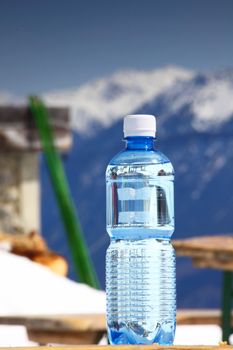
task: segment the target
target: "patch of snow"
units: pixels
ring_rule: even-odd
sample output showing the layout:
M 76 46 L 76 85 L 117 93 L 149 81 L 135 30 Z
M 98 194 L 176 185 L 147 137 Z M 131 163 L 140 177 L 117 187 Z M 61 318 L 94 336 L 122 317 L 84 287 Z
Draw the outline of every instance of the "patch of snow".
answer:
M 29 340 L 28 337 L 26 327 L 22 326 L 18 326 L 0 325 L 0 347 L 25 347 L 38 346 L 38 344 Z
M 0 279 L 1 283 L 0 294 L 0 315 L 45 315 L 68 314 L 93 313 L 105 313 L 105 293 L 94 289 L 86 285 L 74 282 L 64 277 L 55 274 L 45 267 L 33 262 L 26 258 L 9 253 L 0 251 Z
M 176 329 L 176 334 L 175 336 L 174 345 L 218 345 L 221 340 L 222 332 L 219 326 L 215 325 L 179 325 Z

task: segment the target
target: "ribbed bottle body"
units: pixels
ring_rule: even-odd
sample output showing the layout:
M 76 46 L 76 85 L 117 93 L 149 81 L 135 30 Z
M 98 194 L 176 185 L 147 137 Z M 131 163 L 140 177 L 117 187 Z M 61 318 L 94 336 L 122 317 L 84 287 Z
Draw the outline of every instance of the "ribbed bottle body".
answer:
M 175 271 L 175 256 L 173 248 L 168 240 L 157 240 L 153 238 L 142 240 L 112 240 L 107 252 L 106 259 L 106 281 L 107 303 L 107 321 L 109 341 L 113 344 L 150 344 L 154 343 L 167 344 L 172 344 L 175 332 L 176 306 Z
M 143 142 L 140 138 L 136 145 L 139 149 L 127 149 L 113 158 L 106 170 L 107 214 L 107 230 L 111 240 L 106 256 L 107 323 L 109 339 L 112 344 L 150 344 L 154 343 L 167 344 L 172 344 L 174 339 L 176 319 L 175 255 L 169 240 L 174 230 L 174 200 L 173 187 L 174 175 L 173 168 L 169 160 L 161 153 L 153 149 L 143 149 Z

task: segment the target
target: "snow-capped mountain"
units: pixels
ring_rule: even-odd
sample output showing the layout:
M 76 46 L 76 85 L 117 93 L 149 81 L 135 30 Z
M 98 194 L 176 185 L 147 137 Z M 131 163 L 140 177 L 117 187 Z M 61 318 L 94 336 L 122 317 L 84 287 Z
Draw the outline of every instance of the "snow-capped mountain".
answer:
M 163 101 L 164 108 L 161 122 L 171 115 L 177 113 L 181 110 L 188 107 L 190 112 L 194 116 L 191 125 L 197 131 L 205 131 L 213 127 L 214 129 L 232 117 L 233 113 L 233 75 L 232 71 L 228 70 L 215 74 L 206 74 L 172 66 L 166 68 L 149 71 L 125 71 L 114 74 L 108 77 L 91 82 L 77 89 L 47 93 L 44 96 L 45 101 L 50 105 L 65 105 L 71 107 L 72 126 L 77 130 L 85 134 L 89 134 L 97 125 L 107 127 L 127 114 L 133 113 L 144 105 L 149 104 L 157 99 Z

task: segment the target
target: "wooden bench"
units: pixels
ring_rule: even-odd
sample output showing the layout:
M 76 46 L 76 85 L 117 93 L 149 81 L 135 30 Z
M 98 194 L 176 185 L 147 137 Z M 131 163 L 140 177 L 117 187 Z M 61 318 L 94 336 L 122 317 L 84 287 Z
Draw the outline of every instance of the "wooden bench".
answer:
M 5 316 L 0 316 L 0 324 L 19 325 L 25 326 L 27 330 L 29 339 L 38 343 L 41 344 L 55 343 L 60 344 L 97 344 L 102 337 L 106 332 L 106 319 L 104 314 L 96 315 L 85 315 L 59 316 L 53 316 L 35 317 L 29 316 L 25 317 Z M 177 310 L 177 325 L 200 324 L 212 324 L 221 325 L 221 310 Z M 232 325 L 233 323 L 233 314 L 232 316 Z

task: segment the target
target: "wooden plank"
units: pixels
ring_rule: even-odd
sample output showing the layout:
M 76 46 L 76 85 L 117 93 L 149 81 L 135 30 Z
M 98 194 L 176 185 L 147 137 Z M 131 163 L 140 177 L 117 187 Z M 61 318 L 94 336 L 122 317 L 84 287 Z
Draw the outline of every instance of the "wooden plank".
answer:
M 187 256 L 192 258 L 194 266 L 201 268 L 212 268 L 216 269 L 223 270 L 233 271 L 233 236 L 229 235 L 225 236 L 212 236 L 196 237 L 188 239 L 182 240 L 174 240 L 173 245 L 176 251 L 177 256 Z
M 30 112 L 27 106 L 0 106 L 0 133 L 1 151 L 41 151 L 41 146 L 37 130 Z M 72 137 L 69 125 L 69 109 L 62 107 L 56 108 L 50 107 L 48 108 L 50 119 L 50 121 L 53 128 L 55 139 L 55 144 L 58 149 L 62 151 L 70 148 L 72 141 Z
M 52 316 L 27 316 L 23 317 L 19 316 L 0 316 L 0 324 L 24 325 L 31 330 L 39 330 L 48 331 L 46 330 L 55 331 L 61 331 L 74 332 L 72 331 L 80 332 L 89 331 L 87 332 L 96 331 L 101 331 L 106 329 L 106 319 L 104 314 L 85 314 L 83 315 L 72 315 L 64 316 L 60 315 Z
M 49 343 L 58 344 L 63 344 L 76 345 L 83 344 L 81 345 L 88 344 L 98 344 L 105 332 L 103 331 L 73 332 L 65 331 L 67 332 L 59 331 L 44 331 L 27 329 L 28 336 L 29 340 L 36 342 L 42 345 L 45 345 Z

